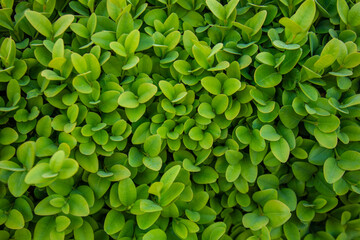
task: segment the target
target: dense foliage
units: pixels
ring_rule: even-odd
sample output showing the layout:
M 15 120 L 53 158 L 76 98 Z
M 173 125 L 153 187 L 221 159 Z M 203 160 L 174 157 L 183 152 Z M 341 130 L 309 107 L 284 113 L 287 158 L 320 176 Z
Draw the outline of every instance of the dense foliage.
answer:
M 360 0 L 220 0 L 30 0 L 26 1 L 0 0 L 0 189 L 0 239 L 31 240 L 91 239 L 146 240 L 228 240 L 305 239 L 345 240 L 360 239 L 360 51 Z

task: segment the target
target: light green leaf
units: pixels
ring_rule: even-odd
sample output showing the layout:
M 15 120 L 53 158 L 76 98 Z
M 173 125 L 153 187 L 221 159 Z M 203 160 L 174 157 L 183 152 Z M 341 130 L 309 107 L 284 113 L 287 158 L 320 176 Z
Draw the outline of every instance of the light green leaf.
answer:
M 339 168 L 338 164 L 335 158 L 331 157 L 325 161 L 325 162 L 323 166 L 324 177 L 327 182 L 331 184 L 335 183 L 337 181 L 342 177 L 345 172 L 343 169 Z
M 206 0 L 206 4 L 211 11 L 217 18 L 221 20 L 225 20 L 226 18 L 226 11 L 224 7 L 216 0 Z
M 58 19 L 53 25 L 53 29 L 54 35 L 55 38 L 63 34 L 71 24 L 74 20 L 75 19 L 73 15 L 67 14 L 69 15 L 64 15 L 59 18 Z
M 286 222 L 288 221 L 291 216 L 290 209 L 285 204 L 278 200 L 271 200 L 265 203 L 263 210 L 264 214 L 264 215 L 269 218 L 270 223 L 272 227 L 278 227 L 282 225 Z
M 344 170 L 353 171 L 360 170 L 360 153 L 352 150 L 349 150 L 340 155 L 340 159 L 337 164 L 338 164 L 339 167 Z
M 271 151 L 274 155 L 279 161 L 284 163 L 285 162 L 288 160 L 290 153 L 290 148 L 288 143 L 284 138 L 280 138 L 278 141 L 274 141 L 270 142 L 270 145 Z
M 27 19 L 34 28 L 40 33 L 46 37 L 50 39 L 53 34 L 53 31 L 51 22 L 48 19 L 48 18 L 43 15 L 42 14 L 35 11 L 28 10 L 24 12 Z

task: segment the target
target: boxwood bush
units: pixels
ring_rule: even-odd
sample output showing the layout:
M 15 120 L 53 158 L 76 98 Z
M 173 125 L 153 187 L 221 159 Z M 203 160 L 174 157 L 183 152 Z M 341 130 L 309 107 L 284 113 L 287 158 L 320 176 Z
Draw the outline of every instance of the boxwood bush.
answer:
M 360 0 L 155 0 L 0 0 L 0 239 L 31 240 L 91 239 L 144 240 L 266 240 L 270 239 L 343 240 L 360 239 L 360 99 L 359 89 L 360 65 Z

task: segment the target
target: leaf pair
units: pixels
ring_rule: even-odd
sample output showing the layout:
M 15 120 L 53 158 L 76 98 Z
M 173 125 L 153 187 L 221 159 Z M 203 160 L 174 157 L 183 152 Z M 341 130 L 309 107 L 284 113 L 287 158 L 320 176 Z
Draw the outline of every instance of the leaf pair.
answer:
M 47 17 L 46 17 L 40 13 L 35 11 L 33 11 L 29 10 L 25 12 L 25 15 L 27 19 L 30 23 L 37 31 L 43 35 L 48 38 L 54 38 L 58 37 L 64 33 L 74 20 L 74 16 L 72 15 L 64 15 L 57 20 L 56 22 L 52 24 Z

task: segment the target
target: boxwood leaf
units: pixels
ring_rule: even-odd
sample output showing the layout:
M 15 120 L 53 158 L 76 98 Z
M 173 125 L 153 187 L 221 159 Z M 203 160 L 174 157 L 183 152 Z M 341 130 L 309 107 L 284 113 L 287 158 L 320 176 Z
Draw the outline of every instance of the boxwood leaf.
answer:
M 275 70 L 272 66 L 267 66 L 269 65 L 262 64 L 256 69 L 254 77 L 256 84 L 260 86 L 260 87 L 267 88 L 273 87 L 277 85 L 281 82 L 282 78 L 281 74 L 280 74 L 277 72 Z
M 167 240 L 167 236 L 163 230 L 159 229 L 153 229 L 149 231 L 143 236 L 143 240 Z
M 360 160 L 359 162 L 360 157 L 360 153 L 352 150 L 348 150 L 341 154 L 340 159 L 337 163 L 337 164 L 340 168 L 344 170 L 353 171 L 360 170 Z
M 216 0 L 206 0 L 206 4 L 211 11 L 217 18 L 221 20 L 225 20 L 226 18 L 226 11 L 224 7 Z
M 17 140 L 19 136 L 17 132 L 13 129 L 9 127 L 5 127 L 0 130 L 0 144 L 5 145 L 9 145 L 16 141 Z
M 278 200 L 269 200 L 264 206 L 263 211 L 265 216 L 269 218 L 270 223 L 272 227 L 277 227 L 282 225 L 286 222 L 288 221 L 291 216 L 290 209 L 285 204 Z
M 272 141 L 270 144 L 271 151 L 277 159 L 281 162 L 286 162 L 288 159 L 290 154 L 290 150 L 288 142 L 283 138 L 281 138 L 277 141 Z
M 140 32 L 136 29 L 134 29 L 134 30 L 130 32 L 128 36 L 126 37 L 125 44 L 124 46 L 128 54 L 133 54 L 137 48 L 139 44 L 140 38 Z
M 356 17 L 359 15 L 360 11 L 360 4 L 358 3 L 355 4 L 355 5 L 351 7 L 349 11 L 347 16 L 348 20 L 348 22 L 350 25 L 355 27 L 360 25 L 360 20 Z
M 16 197 L 20 197 L 21 196 L 28 190 L 29 186 L 29 185 L 25 183 L 26 172 L 14 172 L 13 175 L 12 173 L 8 179 L 8 187 L 11 194 Z
M 85 216 L 89 215 L 90 212 L 88 204 L 86 200 L 82 195 L 78 194 L 71 194 L 68 203 L 70 207 L 70 214 L 74 215 L 75 216 Z
M 340 126 L 340 122 L 339 118 L 338 118 L 334 115 L 329 115 L 331 116 L 323 117 L 319 117 L 318 119 L 318 123 L 317 128 L 318 126 L 319 130 L 325 133 L 330 133 L 334 131 Z
M 150 157 L 154 157 L 158 155 L 159 155 L 161 148 L 161 139 L 160 135 L 156 134 L 157 135 L 153 135 L 146 138 L 144 145 L 144 149 L 147 154 L 149 154 Z
M 339 168 L 338 164 L 335 158 L 331 157 L 325 161 L 325 162 L 323 166 L 324 177 L 327 182 L 331 184 L 332 184 L 338 181 L 342 177 L 345 172 L 343 169 Z
M 154 212 L 150 213 L 146 213 L 141 215 L 137 215 L 136 218 L 138 227 L 143 230 L 147 229 L 153 225 L 158 219 L 161 213 L 162 212 Z
M 53 30 L 54 36 L 55 38 L 63 34 L 71 24 L 74 20 L 74 16 L 69 14 L 65 15 L 64 15 L 57 19 L 57 20 L 53 25 Z
M 32 26 L 40 33 L 46 37 L 50 39 L 53 34 L 53 31 L 51 22 L 48 19 L 48 18 L 43 15 L 42 14 L 35 11 L 28 10 L 26 11 L 25 12 L 25 16 Z
M 145 103 L 151 99 L 157 92 L 158 89 L 157 88 L 154 84 L 148 83 L 144 83 L 140 85 L 137 91 L 137 95 L 139 96 L 138 101 L 140 103 Z
M 137 195 L 136 188 L 134 182 L 129 178 L 125 178 L 127 179 L 124 179 L 119 182 L 118 189 L 119 198 L 122 204 L 126 205 L 124 206 L 129 206 L 133 203 L 134 203 L 137 197 Z
M 130 108 L 135 108 L 139 106 L 139 103 L 136 95 L 133 93 L 129 91 L 126 91 L 121 94 L 118 99 L 118 104 L 123 107 Z
M 183 191 L 185 187 L 185 185 L 184 184 L 179 182 L 175 182 L 165 191 L 161 192 L 160 196 L 159 201 L 160 206 L 164 206 L 163 207 L 168 205 L 178 197 Z
M 107 234 L 111 235 L 116 233 L 122 230 L 125 225 L 125 219 L 124 215 L 120 212 L 113 209 L 107 213 L 107 214 L 105 218 L 104 225 L 104 229 Z
M 319 143 L 322 146 L 329 149 L 332 149 L 336 147 L 338 139 L 336 133 L 334 132 L 329 133 L 325 133 L 321 131 L 317 128 L 315 128 L 314 131 L 314 135 L 316 139 Z
M 74 235 L 75 239 L 79 240 L 94 239 L 94 231 L 91 225 L 87 221 L 83 221 L 81 227 L 74 229 Z
M 207 166 L 203 166 L 205 167 L 202 167 L 200 172 L 197 172 L 193 174 L 193 179 L 196 183 L 201 184 L 208 184 L 213 183 L 217 180 L 219 176 L 217 172 L 211 167 Z
M 269 218 L 265 216 L 262 216 L 254 212 L 250 213 L 248 213 L 243 216 L 242 222 L 244 226 L 244 227 L 249 228 L 254 231 L 255 231 L 259 230 L 267 225 L 269 221 Z
M 272 141 L 278 141 L 281 137 L 272 126 L 267 124 L 262 127 L 261 126 L 260 132 L 260 136 L 264 138 L 265 140 Z
M 7 218 L 6 223 L 5 221 L 5 226 L 10 229 L 20 229 L 24 227 L 25 223 L 23 216 L 22 216 L 21 212 L 16 209 L 11 209 Z

